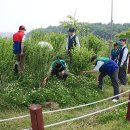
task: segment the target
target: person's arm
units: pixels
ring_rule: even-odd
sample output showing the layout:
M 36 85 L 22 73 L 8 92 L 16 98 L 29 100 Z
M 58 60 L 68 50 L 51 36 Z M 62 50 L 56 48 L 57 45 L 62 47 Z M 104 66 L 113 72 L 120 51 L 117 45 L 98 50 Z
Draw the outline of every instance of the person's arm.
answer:
M 88 71 L 83 71 L 80 73 L 85 74 L 91 74 L 99 72 L 95 70 L 90 70 Z
M 66 40 L 66 51 L 68 51 L 68 37 Z
M 99 70 L 104 63 L 103 61 L 98 61 L 94 69 L 89 71 L 81 71 L 82 74 L 91 74 L 99 72 Z
M 52 69 L 51 66 L 47 74 L 46 73 L 46 77 L 42 80 L 41 81 L 41 85 L 44 85 L 42 86 L 46 85 L 49 79 Z
M 80 45 L 78 37 L 76 35 L 75 41 L 76 39 L 76 44 L 80 49 Z
M 24 34 L 21 45 L 21 54 L 23 54 L 24 48 L 24 44 L 26 37 Z
M 127 58 L 128 53 L 128 49 L 126 48 L 125 48 L 121 62 L 120 67 L 122 67 Z
M 46 77 L 42 80 L 41 81 L 41 85 L 46 85 L 48 81 L 50 76 L 55 63 L 55 62 L 54 60 L 51 64 L 50 68 L 46 75 Z

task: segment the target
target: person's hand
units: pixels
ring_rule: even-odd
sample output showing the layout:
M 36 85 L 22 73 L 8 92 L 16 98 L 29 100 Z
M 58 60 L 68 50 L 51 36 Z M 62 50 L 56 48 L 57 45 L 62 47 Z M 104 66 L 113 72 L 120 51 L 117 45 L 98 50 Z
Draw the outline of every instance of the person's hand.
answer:
M 65 73 L 64 69 L 63 71 L 58 74 L 62 77 L 63 77 Z
M 46 77 L 42 82 L 41 80 L 41 85 L 43 85 L 43 86 L 47 84 L 48 80 L 48 77 Z

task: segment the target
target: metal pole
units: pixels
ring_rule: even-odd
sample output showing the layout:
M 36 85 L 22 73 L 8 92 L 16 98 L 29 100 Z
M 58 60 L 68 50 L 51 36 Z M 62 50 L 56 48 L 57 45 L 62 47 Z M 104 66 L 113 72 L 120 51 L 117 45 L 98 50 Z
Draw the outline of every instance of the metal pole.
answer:
M 109 55 L 110 57 L 112 46 L 112 41 L 113 29 L 113 0 L 111 0 L 111 27 L 110 34 L 110 38 L 109 51 Z

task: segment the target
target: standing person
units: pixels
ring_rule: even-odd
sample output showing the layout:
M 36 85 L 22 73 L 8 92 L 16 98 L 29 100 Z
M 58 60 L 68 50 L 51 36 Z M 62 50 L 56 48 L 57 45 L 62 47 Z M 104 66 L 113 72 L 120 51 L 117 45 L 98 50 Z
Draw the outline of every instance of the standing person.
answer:
M 117 42 L 116 44 L 115 42 L 114 47 L 111 51 L 111 60 L 115 61 L 117 64 L 119 53 L 119 47 Z
M 71 66 L 72 60 L 71 49 L 75 48 L 74 47 L 74 46 L 78 46 L 80 49 L 80 45 L 79 40 L 75 33 L 75 29 L 73 28 L 69 28 L 68 32 L 68 36 L 67 40 L 66 49 L 68 55 L 70 59 L 70 63 L 69 63 Z
M 110 58 L 101 57 L 103 58 L 99 58 L 96 62 L 96 65 L 94 69 L 89 71 L 83 71 L 80 73 L 84 74 L 95 73 L 100 72 L 99 78 L 98 79 L 99 83 L 99 87 L 102 91 L 103 85 L 103 78 L 107 75 L 110 77 L 114 91 L 114 95 L 118 95 L 119 93 L 118 77 L 118 64 L 112 60 L 108 59 Z M 117 102 L 119 98 L 119 96 L 117 96 L 111 100 L 114 102 Z M 92 62 L 94 62 L 96 58 L 97 57 L 93 57 L 92 60 Z
M 69 34 L 67 40 L 66 49 L 68 53 L 72 48 L 73 50 L 73 47 L 77 45 L 80 49 L 80 45 L 79 40 L 75 33 L 75 29 L 73 28 L 69 28 L 68 33 Z
M 121 39 L 120 40 L 122 47 L 119 53 L 118 61 L 119 69 L 119 75 L 118 75 L 120 82 L 122 86 L 122 90 L 125 84 L 126 86 L 127 80 L 127 76 L 126 72 L 128 60 L 128 49 L 126 43 L 126 39 L 123 38 Z
M 21 68 L 20 69 L 21 56 L 23 55 L 24 51 L 24 46 L 23 42 L 25 38 L 25 30 L 26 32 L 25 26 L 21 25 L 19 28 L 18 32 L 16 32 L 13 36 L 13 52 L 16 56 L 16 60 L 14 69 L 15 73 L 18 73 Z

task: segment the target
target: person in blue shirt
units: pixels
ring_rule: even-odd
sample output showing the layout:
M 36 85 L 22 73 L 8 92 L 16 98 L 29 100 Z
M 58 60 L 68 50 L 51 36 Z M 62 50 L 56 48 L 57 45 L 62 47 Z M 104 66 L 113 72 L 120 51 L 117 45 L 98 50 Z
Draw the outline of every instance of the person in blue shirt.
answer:
M 103 85 L 103 78 L 108 75 L 110 77 L 114 91 L 114 95 L 118 95 L 119 94 L 119 90 L 118 77 L 118 64 L 112 60 L 108 58 L 104 57 L 102 57 L 97 60 L 96 59 L 96 57 L 94 57 L 92 58 L 92 62 L 94 62 L 96 60 L 96 65 L 94 69 L 89 71 L 81 71 L 82 74 L 88 74 L 100 72 L 99 78 L 98 79 L 99 83 L 99 87 L 102 91 Z M 117 102 L 119 98 L 119 96 L 117 96 L 111 100 L 114 102 Z
M 117 64 L 119 53 L 119 47 L 117 42 L 116 44 L 115 42 L 114 47 L 111 51 L 111 60 L 115 61 Z

